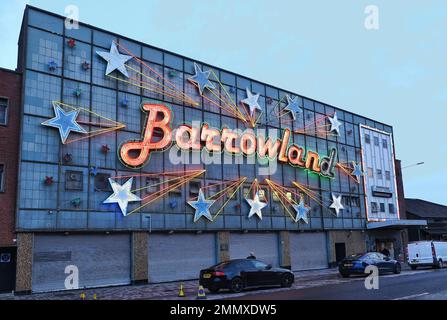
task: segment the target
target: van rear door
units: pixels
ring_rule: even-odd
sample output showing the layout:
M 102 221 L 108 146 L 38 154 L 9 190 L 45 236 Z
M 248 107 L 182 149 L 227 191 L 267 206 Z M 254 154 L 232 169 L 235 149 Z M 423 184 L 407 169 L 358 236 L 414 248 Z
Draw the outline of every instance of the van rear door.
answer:
M 424 242 L 420 242 L 412 243 L 408 245 L 409 263 L 414 265 L 421 264 L 432 264 L 433 260 L 432 245 L 430 241 L 422 241 Z

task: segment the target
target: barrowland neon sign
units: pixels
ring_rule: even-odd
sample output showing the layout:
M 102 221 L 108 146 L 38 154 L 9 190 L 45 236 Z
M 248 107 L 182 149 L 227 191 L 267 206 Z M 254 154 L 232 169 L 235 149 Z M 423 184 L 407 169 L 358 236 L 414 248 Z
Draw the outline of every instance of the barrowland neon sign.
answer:
M 169 107 L 164 104 L 148 103 L 143 103 L 141 107 L 147 114 L 145 126 L 140 140 L 133 140 L 122 143 L 118 151 L 119 159 L 125 166 L 135 169 L 141 168 L 149 163 L 151 153 L 155 151 L 163 151 L 168 149 L 174 142 L 181 151 L 200 151 L 204 150 L 210 153 L 220 153 L 224 151 L 233 155 L 257 156 L 262 159 L 277 160 L 277 161 L 308 170 L 324 177 L 334 178 L 337 153 L 337 149 L 333 148 L 329 151 L 329 155 L 321 157 L 318 153 L 290 143 L 292 133 L 290 129 L 284 129 L 281 138 L 267 138 L 262 134 L 256 134 L 251 130 L 246 130 L 242 133 L 227 127 L 220 129 L 212 128 L 204 122 L 199 128 L 184 123 L 173 130 L 172 126 L 173 114 Z

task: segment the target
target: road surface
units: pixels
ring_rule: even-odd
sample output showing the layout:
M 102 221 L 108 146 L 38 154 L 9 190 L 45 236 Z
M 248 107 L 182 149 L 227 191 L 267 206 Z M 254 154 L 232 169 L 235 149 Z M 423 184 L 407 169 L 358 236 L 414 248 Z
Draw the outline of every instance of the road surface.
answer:
M 426 299 L 447 300 L 447 269 L 439 270 L 422 270 L 415 272 L 404 273 L 399 275 L 384 275 L 379 277 L 379 289 L 375 290 L 367 290 L 364 285 L 365 277 L 356 277 L 350 281 L 345 283 L 335 284 L 299 289 L 292 289 L 284 291 L 270 292 L 254 291 L 242 297 L 235 298 L 235 299 L 252 300 L 339 300 L 399 300 Z

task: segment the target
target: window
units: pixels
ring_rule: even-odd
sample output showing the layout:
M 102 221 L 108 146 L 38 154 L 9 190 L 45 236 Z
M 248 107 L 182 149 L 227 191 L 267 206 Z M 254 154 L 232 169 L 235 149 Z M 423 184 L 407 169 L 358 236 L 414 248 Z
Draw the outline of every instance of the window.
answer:
M 385 204 L 384 203 L 380 203 L 380 212 L 384 213 L 385 211 Z
M 360 198 L 356 196 L 352 196 L 354 197 L 351 197 L 351 206 L 356 207 L 360 207 Z
M 200 188 L 201 187 L 201 183 L 198 181 L 191 181 L 189 184 L 189 196 L 193 198 L 198 197 Z
M 390 203 L 391 204 L 388 204 L 389 213 L 391 214 L 395 214 L 395 211 L 394 204 Z
M 112 189 L 108 181 L 109 177 L 110 179 L 110 174 L 100 173 L 99 173 L 95 176 L 94 181 L 95 191 L 110 192 L 112 191 Z
M 378 179 L 382 179 L 382 170 L 381 169 L 377 169 L 376 171 L 377 177 Z
M 4 192 L 5 190 L 5 166 L 4 164 L 0 164 L 0 192 Z
M 385 171 L 385 176 L 387 181 L 388 179 L 388 182 L 391 178 L 390 171 Z
M 267 264 L 264 263 L 256 260 L 254 260 L 253 263 L 256 269 L 259 270 L 265 270 L 267 268 Z
M 365 143 L 370 144 L 370 135 L 369 134 L 365 134 Z
M 8 103 L 8 99 L 6 98 L 0 98 L 0 125 L 7 125 L 7 119 Z
M 182 191 L 180 186 L 178 180 L 173 180 L 168 182 L 168 189 L 170 190 L 168 193 L 169 196 L 177 197 L 181 197 L 182 195 Z
M 146 193 L 149 194 L 155 193 L 160 191 L 160 179 L 158 178 L 150 177 L 146 177 Z
M 382 139 L 383 148 L 386 149 L 388 148 L 388 144 L 386 139 Z
M 82 191 L 83 189 L 83 172 L 81 171 L 75 171 L 67 170 L 65 173 L 65 190 L 70 191 Z
M 377 213 L 379 212 L 378 208 L 379 210 L 377 202 L 371 202 L 371 207 L 372 213 Z
M 375 146 L 379 146 L 379 138 L 378 137 L 374 137 L 374 144 Z

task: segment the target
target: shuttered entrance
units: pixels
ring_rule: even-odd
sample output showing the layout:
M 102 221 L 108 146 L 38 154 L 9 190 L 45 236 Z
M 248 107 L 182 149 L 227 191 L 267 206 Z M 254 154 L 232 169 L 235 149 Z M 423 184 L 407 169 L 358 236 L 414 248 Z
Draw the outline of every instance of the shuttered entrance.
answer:
M 327 253 L 326 234 L 322 232 L 313 233 L 315 232 L 293 233 L 291 232 L 289 235 L 292 270 L 296 271 L 301 270 L 322 269 L 328 267 Z
M 231 259 L 246 258 L 252 251 L 257 259 L 274 266 L 279 266 L 279 254 L 278 235 L 275 233 L 248 233 L 244 234 L 238 233 L 230 233 L 230 241 L 229 250 Z
M 129 284 L 131 275 L 131 249 L 130 236 L 125 234 L 119 234 L 117 235 L 34 235 L 34 242 L 33 270 L 32 281 L 32 290 L 35 292 L 65 290 L 65 280 L 68 275 L 64 273 L 65 269 L 68 265 L 74 265 L 78 267 L 79 273 L 79 288 Z
M 179 234 L 170 235 L 166 234 L 150 234 L 148 240 L 148 256 L 149 282 L 152 283 L 192 279 L 198 279 L 200 270 L 216 264 L 216 243 L 215 234 Z

